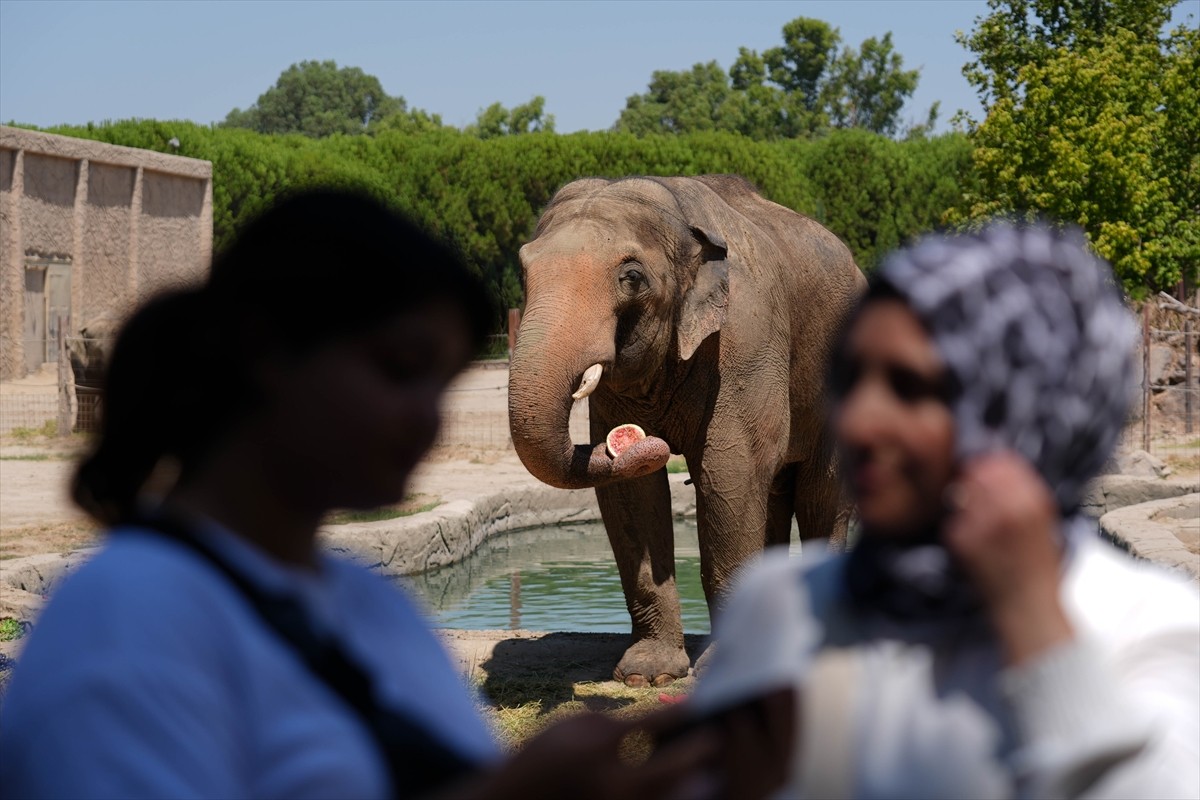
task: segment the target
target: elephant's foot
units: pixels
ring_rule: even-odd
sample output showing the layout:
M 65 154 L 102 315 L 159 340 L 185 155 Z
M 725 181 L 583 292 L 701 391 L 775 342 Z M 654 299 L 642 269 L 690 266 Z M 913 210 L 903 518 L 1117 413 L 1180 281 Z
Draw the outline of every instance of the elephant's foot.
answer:
M 661 687 L 688 675 L 690 660 L 681 643 L 674 645 L 656 639 L 643 639 L 633 644 L 625 653 L 613 672 L 613 679 L 632 687 L 656 686 Z

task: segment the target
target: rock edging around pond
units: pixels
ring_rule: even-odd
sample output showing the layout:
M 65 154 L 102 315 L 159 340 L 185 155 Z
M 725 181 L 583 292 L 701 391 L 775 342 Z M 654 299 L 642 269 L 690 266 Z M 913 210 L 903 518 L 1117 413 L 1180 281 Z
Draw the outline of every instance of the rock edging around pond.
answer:
M 1200 586 L 1200 494 L 1192 493 L 1185 495 L 1156 500 L 1114 510 L 1101 517 L 1100 526 L 1104 535 L 1125 546 L 1134 556 L 1156 562 L 1178 571 L 1194 583 Z
M 539 484 L 502 489 L 471 500 L 452 501 L 420 514 L 368 523 L 350 523 L 322 528 L 320 538 L 326 549 L 389 576 L 408 575 L 451 564 L 467 557 L 487 539 L 508 532 L 539 527 L 601 520 L 593 490 L 561 490 Z M 91 557 L 97 548 L 87 548 L 64 554 L 44 554 L 0 561 L 0 616 L 31 622 L 44 596 L 51 594 L 64 577 Z M 685 484 L 686 474 L 670 475 L 673 513 L 680 517 L 695 517 L 695 493 Z
M 467 557 L 489 538 L 512 531 L 585 522 L 600 522 L 600 514 L 593 489 L 563 490 L 539 484 L 505 489 L 470 500 L 452 501 L 422 514 L 377 522 L 344 524 L 322 528 L 321 539 L 329 550 L 389 576 L 409 575 L 452 564 Z M 677 517 L 695 517 L 695 492 L 685 484 L 686 474 L 670 475 L 673 514 Z
M 322 542 L 332 551 L 389 576 L 412 574 L 451 564 L 468 556 L 490 537 L 521 529 L 600 520 L 593 490 L 560 490 L 538 484 L 495 491 L 472 500 L 456 500 L 417 515 L 368 523 L 353 523 L 322 528 Z M 1108 536 L 1128 545 L 1131 552 L 1174 566 L 1192 557 L 1180 542 L 1176 553 L 1156 529 L 1142 524 L 1149 513 L 1116 514 L 1117 509 L 1158 501 L 1163 502 L 1200 492 L 1200 482 L 1112 475 L 1097 480 L 1085 510 L 1095 514 L 1104 513 L 1102 523 Z M 64 576 L 88 559 L 96 548 L 89 548 L 62 555 L 50 554 L 0 561 L 0 616 L 32 623 L 43 597 L 51 593 Z M 685 474 L 670 475 L 673 512 L 678 517 L 695 516 L 695 497 Z

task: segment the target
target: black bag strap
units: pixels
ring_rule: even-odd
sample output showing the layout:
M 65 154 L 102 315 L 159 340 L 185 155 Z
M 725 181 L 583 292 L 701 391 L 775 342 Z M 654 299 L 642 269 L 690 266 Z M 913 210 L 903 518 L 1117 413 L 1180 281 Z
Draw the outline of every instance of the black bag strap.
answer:
M 403 789 L 408 796 L 418 796 L 449 785 L 479 771 L 481 766 L 439 740 L 438 736 L 406 715 L 377 704 L 373 678 L 345 650 L 337 640 L 316 635 L 303 606 L 295 597 L 269 592 L 251 582 L 194 531 L 192 523 L 160 511 L 131 521 L 132 525 L 159 533 L 186 546 L 225 576 L 271 629 L 290 645 L 308 669 L 354 710 L 373 736 L 388 765 L 395 796 Z

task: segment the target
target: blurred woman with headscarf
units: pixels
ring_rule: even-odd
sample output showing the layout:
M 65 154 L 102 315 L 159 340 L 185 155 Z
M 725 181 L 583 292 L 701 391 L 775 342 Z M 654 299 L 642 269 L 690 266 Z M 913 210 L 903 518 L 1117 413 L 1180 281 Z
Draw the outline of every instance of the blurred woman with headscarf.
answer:
M 1112 454 L 1133 395 L 1133 323 L 1107 264 L 1092 255 L 1078 231 L 995 223 L 974 235 L 929 237 L 887 259 L 847 327 L 831 369 L 832 420 L 849 489 L 857 504 L 862 536 L 850 554 L 792 559 L 776 552 L 749 569 L 716 627 L 717 650 L 691 702 L 707 712 L 745 697 L 790 687 L 798 701 L 778 752 L 786 756 L 781 797 L 935 798 L 1014 797 L 1168 798 L 1200 796 L 1200 596 L 1188 582 L 1133 559 L 1102 540 L 1079 506 L 1086 486 Z

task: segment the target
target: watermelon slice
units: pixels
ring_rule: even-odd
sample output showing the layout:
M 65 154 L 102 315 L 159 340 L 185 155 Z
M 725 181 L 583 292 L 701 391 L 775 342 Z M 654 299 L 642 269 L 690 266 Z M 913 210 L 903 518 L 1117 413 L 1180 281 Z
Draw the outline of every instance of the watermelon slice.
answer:
M 624 424 L 611 429 L 606 438 L 607 452 L 612 458 L 616 458 L 633 444 L 646 438 L 646 433 L 641 427 L 635 424 Z

